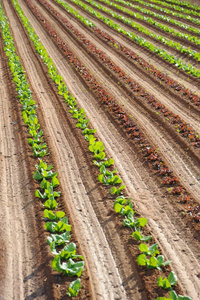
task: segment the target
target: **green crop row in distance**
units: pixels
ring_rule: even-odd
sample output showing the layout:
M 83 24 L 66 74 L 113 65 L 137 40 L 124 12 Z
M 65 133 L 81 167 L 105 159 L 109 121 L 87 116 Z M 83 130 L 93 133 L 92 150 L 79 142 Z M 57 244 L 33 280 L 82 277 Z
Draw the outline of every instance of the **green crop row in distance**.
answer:
M 114 21 L 102 15 L 98 12 L 96 11 L 88 5 L 83 3 L 82 1 L 76 0 L 69 0 L 71 1 L 84 9 L 97 18 L 101 20 L 105 23 L 110 27 L 119 32 L 122 33 L 127 36 L 138 44 L 144 47 L 149 49 L 152 52 L 158 55 L 163 59 L 195 77 L 200 77 L 200 70 L 195 68 L 190 64 L 188 64 L 184 63 L 181 59 L 177 58 L 175 58 L 172 54 L 168 54 L 166 51 L 155 46 L 151 43 L 140 37 L 134 34 L 133 32 L 124 30 L 119 24 L 114 23 Z M 54 0 L 57 2 L 65 7 L 62 0 Z
M 167 7 L 177 10 L 186 14 L 193 15 L 200 17 L 200 12 L 197 11 L 192 9 L 186 9 L 178 5 L 175 4 L 177 4 L 176 1 L 172 4 L 169 3 L 164 1 L 154 0 L 150 0 L 150 2 L 156 3 L 163 6 Z M 200 6 L 199 9 L 200 11 Z
M 164 13 L 183 19 L 188 21 L 192 21 L 190 22 L 197 24 L 195 25 L 199 25 L 200 23 L 199 19 L 191 17 L 192 16 L 185 15 L 169 9 L 161 7 L 152 3 L 149 3 L 142 0 L 130 0 L 134 2 L 141 3 L 141 4 L 146 6 L 157 10 L 163 13 Z
M 200 39 L 195 36 L 193 36 L 189 34 L 174 30 L 174 29 L 168 26 L 158 22 L 155 20 L 151 18 L 142 15 L 138 13 L 131 12 L 130 16 L 131 15 L 135 18 L 144 21 L 148 22 L 148 23 L 157 27 L 162 30 L 175 36 L 183 38 L 196 44 L 196 45 L 200 45 Z M 184 24 L 181 22 L 176 21 L 170 18 L 156 13 L 145 8 L 140 7 L 139 5 L 135 5 L 130 2 L 129 2 L 122 0 L 115 0 L 115 2 L 120 3 L 122 4 L 138 10 L 143 13 L 146 14 L 156 17 L 164 21 L 170 22 L 174 24 L 179 26 L 181 24 L 180 28 L 183 28 Z M 122 8 L 116 4 L 112 2 L 113 3 L 112 5 L 118 9 Z M 196 28 L 195 32 L 200 34 L 200 30 Z M 189 26 L 185 24 L 185 28 L 189 30 L 190 26 Z M 131 11 L 125 10 L 123 9 L 124 12 L 128 13 Z M 191 28 L 194 29 L 194 27 Z
M 187 54 L 198 61 L 200 61 L 200 53 L 190 49 L 189 47 L 187 48 L 183 47 L 181 44 L 166 38 L 161 35 L 156 34 L 152 32 L 145 27 L 144 27 L 130 19 L 125 17 L 124 16 L 117 13 L 98 3 L 92 0 L 86 0 L 86 1 L 102 11 L 107 13 L 113 17 L 117 19 L 118 19 L 124 23 L 129 25 L 140 32 L 144 34 L 148 37 L 150 37 L 160 42 L 169 47 L 174 48 L 182 53 L 186 53 Z M 139 18 L 140 15 L 133 12 L 108 0 L 98 0 L 100 1 L 116 8 L 117 8 L 122 11 L 127 13 L 135 18 Z

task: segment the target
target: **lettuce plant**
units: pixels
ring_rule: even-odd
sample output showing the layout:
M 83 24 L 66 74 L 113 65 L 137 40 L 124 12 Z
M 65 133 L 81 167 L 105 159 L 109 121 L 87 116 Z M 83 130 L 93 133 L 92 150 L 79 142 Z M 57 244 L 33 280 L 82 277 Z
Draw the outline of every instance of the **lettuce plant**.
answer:
M 137 257 L 137 263 L 141 266 L 145 266 L 150 269 L 157 269 L 161 271 L 163 269 L 160 267 L 165 266 L 166 266 L 172 262 L 170 261 L 164 261 L 164 257 L 165 256 L 161 255 L 156 256 L 158 257 L 152 256 L 148 259 L 146 255 L 144 254 L 142 254 Z
M 61 258 L 58 254 L 54 259 L 52 263 L 52 265 L 53 269 L 59 272 L 61 272 L 69 276 L 70 277 L 75 276 L 75 275 L 79 277 L 81 276 L 84 266 L 84 261 L 81 261 L 75 262 L 70 258 L 67 263 L 65 262 L 61 263 Z
M 57 222 L 46 222 L 45 225 L 45 229 L 53 233 L 60 233 L 64 231 L 71 231 L 71 225 L 68 224 L 68 219 L 69 218 L 65 217 L 61 219 Z
M 69 288 L 69 292 L 68 290 L 67 294 L 69 297 L 73 297 L 77 296 L 80 289 L 81 289 L 81 285 L 80 281 L 81 282 L 79 278 L 78 279 L 70 283 Z
M 160 276 L 157 281 L 158 286 L 163 288 L 166 289 L 171 289 L 172 286 L 176 285 L 177 281 L 177 277 L 173 271 L 171 271 L 168 277 L 169 278 L 164 278 L 164 279 Z

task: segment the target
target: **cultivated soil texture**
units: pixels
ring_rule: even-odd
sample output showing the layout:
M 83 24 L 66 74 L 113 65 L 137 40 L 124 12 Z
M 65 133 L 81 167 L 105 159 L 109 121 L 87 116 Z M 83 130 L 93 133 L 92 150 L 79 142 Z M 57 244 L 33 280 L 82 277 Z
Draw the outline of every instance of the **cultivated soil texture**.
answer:
M 55 167 L 60 182 L 59 189 L 62 193 L 59 202 L 59 208 L 65 211 L 72 228 L 72 240 L 77 246 L 77 253 L 83 255 L 85 262 L 85 267 L 81 277 L 82 287 L 76 299 L 116 299 L 153 300 L 160 296 L 166 297 L 170 294 L 156 285 L 159 276 L 167 277 L 172 269 L 179 279 L 175 289 L 178 294 L 190 296 L 194 300 L 200 299 L 200 143 L 200 80 L 174 66 L 110 27 L 102 21 L 69 0 L 64 1 L 86 18 L 90 20 L 96 25 L 96 29 L 87 26 L 54 0 L 18 0 L 18 2 L 70 91 L 76 99 L 78 106 L 84 109 L 90 122 L 90 127 L 97 129 L 95 137 L 105 145 L 106 157 L 114 159 L 114 166 L 126 187 L 124 195 L 132 199 L 136 215 L 147 218 L 148 224 L 144 230 L 144 235 L 152 235 L 152 242 L 159 244 L 159 251 L 172 263 L 161 271 L 148 269 L 137 264 L 137 256 L 141 253 L 138 248 L 140 243 L 131 236 L 131 230 L 123 225 L 123 217 L 115 212 L 113 205 L 116 197 L 110 195 L 110 188 L 98 181 L 99 169 L 93 162 L 93 155 L 88 148 L 88 143 L 76 124 L 63 97 L 59 95 L 56 87 L 29 37 L 11 0 L 0 0 L 9 22 L 17 53 L 22 64 L 35 101 L 37 105 L 37 114 L 50 154 L 42 159 Z M 52 269 L 51 264 L 53 257 L 49 246 L 46 242 L 48 234 L 44 227 L 43 209 L 40 201 L 35 196 L 35 190 L 40 186 L 33 178 L 38 159 L 34 157 L 27 140 L 29 136 L 21 115 L 21 109 L 4 50 L 2 35 L 0 30 L 0 166 L 1 170 L 0 189 L 1 208 L 0 215 L 0 300 L 67 299 L 66 290 L 73 278 L 68 278 Z M 137 136 L 129 133 L 119 114 L 123 109 L 123 120 L 129 120 L 162 161 L 170 172 L 164 175 L 157 174 L 160 169 L 139 144 Z M 144 66 L 144 62 L 155 67 L 161 73 L 180 85 L 187 93 L 174 88 Z M 193 59 L 148 38 L 149 41 L 198 68 L 200 64 Z M 162 32 L 146 23 L 139 23 L 143 26 L 176 42 L 176 37 Z M 178 115 L 190 132 L 187 135 L 175 120 Z M 166 109 L 164 114 L 159 107 L 146 100 L 147 95 Z M 127 55 L 128 50 L 141 58 L 142 64 Z M 168 184 L 163 183 L 169 174 L 178 180 Z M 114 20 L 127 30 L 132 30 L 119 20 Z M 106 97 L 115 102 L 115 106 L 105 102 Z M 184 40 L 183 45 L 188 48 L 191 44 Z M 58 37 L 63 44 L 55 42 Z M 193 44 L 195 51 L 199 49 L 197 45 Z M 196 97 L 195 102 L 189 93 Z M 116 112 L 117 105 L 121 110 Z M 101 92 L 107 96 L 102 98 Z

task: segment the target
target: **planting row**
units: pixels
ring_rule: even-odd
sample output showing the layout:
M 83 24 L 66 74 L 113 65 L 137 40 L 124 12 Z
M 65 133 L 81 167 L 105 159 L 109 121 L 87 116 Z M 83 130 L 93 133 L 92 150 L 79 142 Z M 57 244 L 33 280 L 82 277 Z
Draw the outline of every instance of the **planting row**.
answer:
M 182 0 L 181 1 L 177 0 L 166 0 L 166 2 L 167 2 L 181 6 L 186 7 L 187 7 L 193 10 L 200 11 L 200 7 L 199 6 L 186 1 L 182 1 Z
M 129 19 L 120 14 L 116 13 L 108 8 L 99 4 L 92 0 L 86 0 L 86 2 L 88 2 L 98 9 L 103 11 L 110 15 L 116 19 L 118 19 L 126 24 L 127 24 L 138 31 L 151 38 L 162 43 L 170 48 L 174 48 L 180 52 L 186 54 L 195 59 L 200 62 L 200 53 L 190 49 L 189 47 L 187 48 L 183 47 L 181 44 L 166 38 L 161 35 L 156 34 L 152 32 L 146 28 L 135 22 L 131 19 Z M 127 9 L 108 0 L 99 0 L 99 1 L 104 3 L 109 6 L 114 7 L 121 12 L 122 11 L 129 15 L 135 17 L 133 18 L 143 19 L 143 17 Z
M 197 25 L 199 25 L 200 24 L 200 20 L 196 18 L 190 17 L 192 16 L 185 15 L 181 13 L 179 13 L 169 9 L 161 7 L 157 5 L 150 3 L 140 0 L 131 0 L 131 1 L 143 4 L 144 5 L 152 8 L 162 12 L 163 13 L 165 13 L 173 16 L 176 17 L 189 21 L 196 24 Z
M 174 30 L 174 29 L 168 26 L 158 22 L 153 19 L 142 15 L 138 13 L 135 13 L 129 10 L 123 8 L 123 10 L 121 9 L 122 7 L 114 3 L 112 3 L 112 6 L 119 10 L 120 10 L 128 14 L 129 14 L 135 18 L 146 22 L 164 31 L 173 35 L 187 40 L 196 44 L 196 45 L 200 45 L 200 39 L 195 36 Z M 166 20 L 169 21 L 169 18 L 162 15 L 157 14 L 151 11 L 144 8 L 142 8 L 138 5 L 135 5 L 130 2 L 129 2 L 122 0 L 115 0 L 115 2 L 120 3 L 124 5 L 138 10 L 142 12 L 143 13 L 154 16 L 154 17 L 158 17 L 162 20 Z M 105 3 L 111 5 L 110 2 L 106 1 Z M 200 34 L 200 30 L 197 29 L 197 30 Z
M 129 58 L 133 62 L 138 64 L 147 71 L 148 76 L 152 75 L 159 80 L 159 86 L 163 82 L 170 88 L 180 93 L 181 97 L 183 94 L 186 98 L 188 100 L 195 104 L 196 106 L 200 106 L 200 97 L 190 91 L 176 81 L 170 78 L 152 65 L 147 62 L 132 51 L 123 45 L 106 33 L 99 28 L 87 18 L 84 17 L 62 0 L 55 0 L 58 4 L 66 10 L 71 16 L 76 18 L 80 21 L 86 26 L 96 35 L 102 39 L 105 43 L 109 43 L 109 45 L 122 55 Z
M 118 24 L 106 17 L 102 15 L 91 7 L 81 1 L 75 0 L 69 0 L 89 12 L 91 14 L 105 23 L 110 27 L 120 33 L 122 33 L 141 46 L 146 48 L 152 52 L 158 55 L 163 59 L 181 69 L 189 74 L 199 78 L 200 76 L 200 70 L 195 68 L 191 65 L 186 63 L 180 59 L 179 58 L 175 58 L 172 54 L 168 54 L 164 49 L 159 48 L 155 46 L 151 43 L 140 37 L 136 35 L 132 32 L 124 29 Z M 92 0 L 91 0 L 85 2 L 88 2 L 95 6 L 99 7 L 102 5 L 94 4 L 96 3 Z M 110 10 L 108 9 L 107 9 L 109 14 Z M 114 15 L 116 15 L 115 12 Z M 124 19 L 124 17 L 121 18 Z
M 200 148 L 200 138 L 198 134 L 194 132 L 191 126 L 177 115 L 172 112 L 168 109 L 162 103 L 158 102 L 156 98 L 148 92 L 147 92 L 135 81 L 128 75 L 117 65 L 102 51 L 99 49 L 92 43 L 82 34 L 65 18 L 56 10 L 45 0 L 39 0 L 54 16 L 60 23 L 64 27 L 74 34 L 73 37 L 78 39 L 79 43 L 83 46 L 90 55 L 100 59 L 100 61 L 103 65 L 103 67 L 110 71 L 111 70 L 117 76 L 117 80 L 120 80 L 125 87 L 129 87 L 134 96 L 140 97 L 135 100 L 142 102 L 145 100 L 148 105 L 153 108 L 157 115 L 160 113 L 164 118 L 162 122 L 168 121 L 173 124 L 175 129 L 182 137 L 187 138 L 190 143 L 196 148 Z
M 177 26 L 185 29 L 194 33 L 199 34 L 200 34 L 200 30 L 199 29 L 189 25 L 183 23 L 183 22 L 176 20 L 172 18 L 167 15 L 159 14 L 155 12 L 145 8 L 138 5 L 136 5 L 131 2 L 128 2 L 124 1 L 128 4 L 125 5 L 127 5 L 136 9 L 145 14 L 147 14 L 162 20 L 173 24 Z M 148 7 L 152 7 L 152 4 L 150 4 L 144 1 L 140 0 L 140 1 L 135 0 L 134 2 L 136 2 Z M 121 3 L 125 4 L 123 1 L 121 2 L 120 0 L 120 4 Z M 118 2 L 117 0 L 116 2 Z
M 36 163 L 36 171 L 33 177 L 36 180 L 40 182 L 40 189 L 36 189 L 35 196 L 43 200 L 44 213 L 45 229 L 51 233 L 46 242 L 50 245 L 51 251 L 55 256 L 52 263 L 52 266 L 56 271 L 61 272 L 69 277 L 76 276 L 80 277 L 84 267 L 83 257 L 76 254 L 76 244 L 70 241 L 70 237 L 71 225 L 68 224 L 68 219 L 63 211 L 55 211 L 58 207 L 59 203 L 57 201 L 61 194 L 61 192 L 55 190 L 59 185 L 58 172 L 52 172 L 53 166 L 51 165 L 48 166 L 44 161 L 40 159 L 38 166 Z M 43 132 L 38 121 L 36 110 L 37 106 L 33 100 L 31 91 L 28 83 L 26 79 L 25 72 L 16 53 L 13 39 L 10 30 L 9 24 L 3 10 L 1 3 L 0 2 L 1 27 L 5 53 L 8 58 L 8 64 L 13 75 L 13 80 L 15 84 L 18 97 L 22 106 L 22 117 L 27 128 L 29 135 L 28 142 L 32 149 L 34 156 L 40 158 L 49 155 L 47 144 L 43 142 Z M 80 278 L 70 283 L 68 294 L 70 296 L 76 296 L 81 287 L 80 282 Z M 34 34 L 33 30 L 29 29 L 31 33 Z M 56 248 L 61 249 L 63 250 L 57 251 Z
M 123 225 L 132 229 L 132 236 L 137 240 L 147 242 L 139 244 L 139 249 L 142 254 L 138 255 L 137 262 L 140 266 L 145 266 L 150 269 L 156 269 L 161 270 L 171 262 L 169 261 L 164 261 L 164 256 L 160 254 L 157 243 L 151 245 L 148 243 L 152 237 L 150 236 L 144 236 L 141 232 L 142 228 L 147 224 L 146 218 L 135 218 L 135 211 L 133 211 L 131 199 L 127 199 L 122 195 L 125 188 L 125 185 L 118 186 L 122 183 L 122 179 L 116 174 L 117 172 L 116 168 L 113 172 L 111 167 L 114 162 L 112 159 L 107 159 L 106 156 L 103 143 L 95 139 L 94 135 L 95 129 L 89 129 L 88 125 L 89 122 L 83 109 L 78 108 L 77 104 L 74 98 L 72 100 L 65 89 L 59 89 L 59 94 L 63 96 L 69 107 L 69 111 L 72 115 L 72 117 L 78 121 L 76 127 L 80 128 L 82 132 L 89 144 L 89 150 L 94 154 L 94 164 L 99 167 L 100 173 L 98 177 L 99 181 L 106 185 L 111 186 L 110 194 L 119 196 L 115 199 L 114 206 L 115 211 L 124 216 Z M 161 276 L 158 279 L 158 286 L 170 291 L 169 298 L 165 299 L 183 299 L 183 296 L 177 294 L 175 290 L 171 288 L 177 284 L 177 277 L 172 270 L 166 279 Z M 33 10 L 34 14 L 39 14 L 36 8 L 31 3 L 31 1 L 27 0 L 26 1 Z M 19 7 L 16 0 L 12 0 L 14 5 L 16 7 L 19 12 Z M 54 253 L 55 249 L 52 243 L 51 249 Z M 60 80 L 59 85 L 64 84 L 62 80 Z M 190 300 L 190 297 L 185 297 L 186 300 Z M 41 51 L 36 50 L 41 56 Z M 57 268 L 57 260 L 55 265 Z M 31 31 L 30 30 L 32 36 L 32 29 Z M 27 29 L 27 22 L 26 27 Z
M 150 163 L 153 168 L 157 170 L 155 173 L 163 178 L 160 182 L 164 185 L 171 186 L 175 185 L 170 191 L 176 195 L 180 195 L 180 201 L 184 202 L 188 202 L 190 205 L 190 209 L 189 211 L 196 221 L 200 220 L 199 213 L 200 209 L 198 205 L 194 204 L 192 199 L 190 197 L 180 185 L 179 180 L 167 166 L 159 155 L 156 149 L 151 146 L 147 141 L 143 133 L 139 129 L 136 124 L 131 121 L 128 115 L 116 102 L 101 86 L 93 76 L 89 72 L 85 66 L 75 57 L 73 53 L 69 48 L 67 44 L 60 38 L 55 29 L 49 23 L 46 19 L 31 2 L 26 0 L 31 9 L 39 20 L 45 29 L 59 48 L 60 50 L 64 52 L 66 58 L 84 80 L 90 89 L 94 92 L 97 99 L 107 107 L 108 107 L 111 112 L 111 114 L 115 116 L 123 126 L 125 130 L 136 144 L 140 148 L 146 161 Z
M 163 6 L 169 7 L 176 10 L 180 11 L 186 14 L 194 15 L 200 17 L 200 13 L 199 12 L 192 9 L 186 9 L 174 4 L 170 4 L 166 2 L 164 2 L 157 0 L 150 0 L 150 2 L 156 3 Z

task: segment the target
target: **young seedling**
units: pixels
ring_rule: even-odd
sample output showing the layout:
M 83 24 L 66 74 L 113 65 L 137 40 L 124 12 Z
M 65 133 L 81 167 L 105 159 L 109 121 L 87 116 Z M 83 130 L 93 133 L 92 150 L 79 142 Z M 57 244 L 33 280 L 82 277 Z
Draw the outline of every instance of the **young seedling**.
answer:
M 158 286 L 165 289 L 171 289 L 172 286 L 176 285 L 177 281 L 177 277 L 173 271 L 171 271 L 168 277 L 169 278 L 164 278 L 163 280 L 162 276 L 159 277 L 157 281 Z
M 84 266 L 84 261 L 75 262 L 70 258 L 67 263 L 65 262 L 61 263 L 61 257 L 58 255 L 57 255 L 52 262 L 52 265 L 53 269 L 59 272 L 61 272 L 69 276 L 69 277 L 76 276 L 80 277 L 82 273 Z
M 69 292 L 68 290 L 67 294 L 69 297 L 73 297 L 77 296 L 79 291 L 81 288 L 81 283 L 80 279 L 78 279 L 70 283 L 69 288 Z

